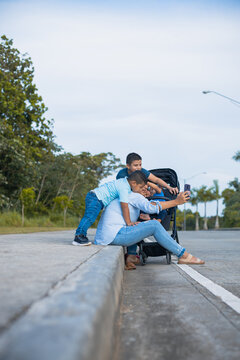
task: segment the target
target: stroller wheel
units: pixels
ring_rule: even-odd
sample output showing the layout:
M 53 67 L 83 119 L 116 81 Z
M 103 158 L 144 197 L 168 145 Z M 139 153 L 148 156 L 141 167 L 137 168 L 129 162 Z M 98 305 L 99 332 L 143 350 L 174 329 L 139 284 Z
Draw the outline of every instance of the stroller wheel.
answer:
M 145 265 L 146 264 L 147 256 L 143 251 L 139 254 L 140 258 L 141 265 Z
M 166 258 L 167 264 L 171 264 L 171 253 L 167 252 L 166 254 Z

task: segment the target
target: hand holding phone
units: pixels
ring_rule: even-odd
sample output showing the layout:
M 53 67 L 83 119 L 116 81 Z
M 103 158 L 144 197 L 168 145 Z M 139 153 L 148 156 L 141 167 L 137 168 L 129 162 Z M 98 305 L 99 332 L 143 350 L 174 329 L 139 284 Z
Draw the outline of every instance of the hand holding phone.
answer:
M 190 197 L 191 193 L 191 185 L 189 184 L 184 184 L 184 192 L 188 191 Z

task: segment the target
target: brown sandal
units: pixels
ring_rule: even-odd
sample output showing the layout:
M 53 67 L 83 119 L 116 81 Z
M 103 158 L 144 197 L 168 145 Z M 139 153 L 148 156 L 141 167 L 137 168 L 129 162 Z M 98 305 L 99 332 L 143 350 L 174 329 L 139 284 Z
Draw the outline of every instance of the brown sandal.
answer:
M 140 264 L 140 259 L 137 255 L 127 254 L 126 255 L 125 261 L 128 262 L 130 262 L 136 265 Z
M 205 264 L 205 261 L 201 260 L 202 259 L 197 258 L 190 254 L 188 254 L 188 255 L 186 258 L 182 258 L 182 257 L 178 260 L 178 264 L 183 264 L 196 265 Z
M 135 264 L 133 260 L 130 255 L 126 254 L 125 257 L 125 270 L 135 270 L 136 268 Z
M 131 262 L 127 262 L 125 265 L 125 270 L 135 270 L 136 268 L 136 266 Z

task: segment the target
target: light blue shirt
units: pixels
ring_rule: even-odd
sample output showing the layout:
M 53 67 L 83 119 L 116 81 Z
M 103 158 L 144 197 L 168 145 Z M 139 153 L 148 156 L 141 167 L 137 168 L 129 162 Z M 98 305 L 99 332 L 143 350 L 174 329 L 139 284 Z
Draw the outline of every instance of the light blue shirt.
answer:
M 98 225 L 94 243 L 100 245 L 107 245 L 111 243 L 114 239 L 119 231 L 122 227 L 126 226 L 123 216 L 119 200 L 115 199 L 105 208 L 103 212 Z M 129 205 L 130 218 L 132 222 L 136 222 L 139 216 L 141 210 L 146 213 L 154 214 L 155 213 L 159 213 L 159 206 L 162 206 L 155 200 L 156 205 L 154 205 L 145 198 L 145 197 L 138 193 L 131 192 L 129 195 L 129 200 L 128 207 Z
M 129 195 L 131 192 L 131 188 L 127 179 L 128 178 L 123 178 L 118 180 L 114 180 L 110 182 L 108 182 L 93 190 L 96 195 L 98 199 L 102 201 L 105 207 L 109 204 L 110 204 L 110 202 L 118 197 L 120 202 L 128 203 L 128 199 Z

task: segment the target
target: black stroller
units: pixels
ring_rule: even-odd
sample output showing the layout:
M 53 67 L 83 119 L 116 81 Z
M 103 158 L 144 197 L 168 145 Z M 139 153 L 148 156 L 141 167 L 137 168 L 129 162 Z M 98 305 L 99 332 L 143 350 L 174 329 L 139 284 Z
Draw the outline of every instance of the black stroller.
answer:
M 138 243 L 139 249 L 139 254 L 140 260 L 142 265 L 145 265 L 148 257 L 166 256 L 167 264 L 171 264 L 171 253 L 169 252 L 156 242 L 147 242 L 143 240 Z M 158 169 L 150 170 L 151 173 L 165 181 L 168 184 L 173 187 L 177 187 L 179 191 L 180 189 L 178 178 L 176 173 L 173 169 L 164 168 L 162 169 Z M 179 243 L 179 241 L 176 226 L 176 207 L 167 209 L 167 213 L 165 217 L 161 223 L 167 232 L 170 228 L 172 222 L 172 232 L 171 237 Z M 156 200 L 160 199 L 167 201 L 175 199 L 176 195 L 172 194 L 166 189 L 164 189 L 164 197 L 162 196 L 157 197 L 156 195 L 153 197 L 147 199 L 151 200 Z M 152 219 L 157 215 L 150 215 Z

